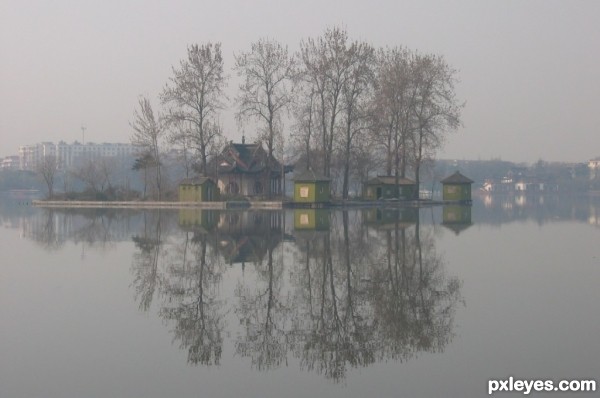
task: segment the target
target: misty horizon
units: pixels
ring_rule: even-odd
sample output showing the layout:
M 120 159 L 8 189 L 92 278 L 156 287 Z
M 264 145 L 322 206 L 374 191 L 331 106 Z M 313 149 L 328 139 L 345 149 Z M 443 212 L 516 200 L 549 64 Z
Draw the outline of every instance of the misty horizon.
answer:
M 185 1 L 170 4 L 150 3 L 141 8 L 133 3 L 72 4 L 68 2 L 27 4 L 9 0 L 2 5 L 0 49 L 5 60 L 0 67 L 1 141 L 0 156 L 17 155 L 19 146 L 46 141 L 82 141 L 81 126 L 85 126 L 85 142 L 129 142 L 132 131 L 130 124 L 139 95 L 147 95 L 158 106 L 158 96 L 190 44 L 208 42 L 222 42 L 226 73 L 231 77 L 226 92 L 231 100 L 235 95 L 238 81 L 233 70 L 233 55 L 249 49 L 250 43 L 262 37 L 274 38 L 295 52 L 303 39 L 320 36 L 327 27 L 344 26 L 351 39 L 365 40 L 376 47 L 404 46 L 415 51 L 442 55 L 458 72 L 457 97 L 467 103 L 462 113 L 463 126 L 448 136 L 445 146 L 436 154 L 439 159 L 496 159 L 531 163 L 541 159 L 546 161 L 585 162 L 600 155 L 600 114 L 594 109 L 600 98 L 600 81 L 598 74 L 600 30 L 594 18 L 600 10 L 600 4 L 590 1 L 567 2 L 553 1 L 509 2 L 401 2 L 349 3 L 343 10 L 331 3 L 282 4 L 265 1 L 254 4 L 197 4 Z M 230 101 L 219 117 L 227 140 L 240 141 L 243 130 L 250 141 L 256 137 L 252 127 L 239 127 L 234 119 L 235 105 Z

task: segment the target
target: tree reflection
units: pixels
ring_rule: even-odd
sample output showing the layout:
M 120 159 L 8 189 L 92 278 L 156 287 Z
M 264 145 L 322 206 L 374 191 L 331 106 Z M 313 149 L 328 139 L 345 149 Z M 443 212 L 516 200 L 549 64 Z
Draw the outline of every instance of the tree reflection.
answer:
M 39 244 L 45 249 L 50 251 L 60 249 L 65 243 L 64 237 L 60 237 L 59 226 L 57 224 L 59 221 L 53 209 L 44 209 L 41 219 L 37 220 L 39 222 L 30 224 L 28 234 L 35 242 Z
M 374 316 L 380 320 L 381 358 L 386 357 L 403 360 L 409 358 L 420 351 L 441 352 L 452 336 L 453 322 L 456 305 L 461 300 L 460 291 L 460 282 L 455 278 L 448 278 L 444 272 L 444 264 L 441 258 L 435 251 L 435 239 L 429 234 L 422 236 L 419 220 L 412 228 L 402 228 L 397 224 L 394 229 L 385 232 L 387 252 L 373 269 L 371 275 L 370 293 L 373 298 Z
M 224 314 L 224 302 L 220 300 L 218 286 L 221 280 L 222 266 L 213 255 L 209 257 L 207 241 L 208 235 L 200 233 L 191 234 L 188 230 L 185 234 L 183 242 L 179 244 L 180 250 L 173 251 L 167 270 L 167 280 L 164 287 L 164 293 L 170 298 L 163 305 L 159 313 L 165 319 L 174 322 L 174 339 L 180 342 L 180 347 L 188 350 L 188 362 L 192 364 L 213 365 L 219 365 L 221 357 L 223 344 L 223 332 L 225 327 Z
M 238 304 L 235 308 L 235 312 L 238 317 L 243 330 L 238 337 L 235 343 L 237 354 L 243 357 L 249 357 L 253 366 L 261 371 L 278 366 L 287 359 L 288 343 L 288 327 L 287 322 L 291 310 L 289 301 L 282 292 L 283 256 L 275 250 L 282 239 L 281 218 L 281 213 L 263 213 L 265 219 L 258 223 L 254 223 L 254 228 L 245 231 L 257 239 L 257 235 L 264 243 L 253 246 L 262 250 L 254 251 L 253 262 L 256 272 L 256 281 L 252 283 L 239 283 L 235 291 Z
M 162 236 L 162 218 L 159 212 L 152 214 L 153 220 L 147 220 L 142 234 L 134 236 L 133 240 L 139 251 L 135 254 L 133 266 L 135 277 L 136 296 L 140 303 L 140 309 L 147 311 L 155 297 L 160 298 L 158 314 L 173 326 L 174 341 L 178 341 L 180 348 L 188 350 L 188 360 L 189 364 L 218 365 L 221 359 L 225 321 L 224 302 L 220 299 L 218 287 L 221 281 L 223 266 L 215 252 L 210 250 L 209 243 L 211 235 L 200 226 L 187 225 L 181 233 Z
M 163 213 L 160 210 L 156 212 L 144 212 L 143 219 L 143 229 L 131 238 L 135 246 L 139 251 L 134 256 L 132 269 L 134 273 L 134 279 L 133 283 L 136 293 L 136 300 L 139 300 L 139 308 L 146 312 L 150 307 L 158 286 L 160 285 L 162 276 L 159 272 L 159 260 L 163 243 L 162 238 L 162 217 Z
M 172 326 L 173 339 L 188 352 L 188 362 L 195 365 L 219 365 L 227 336 L 233 331 L 233 342 L 236 355 L 249 359 L 253 367 L 262 371 L 286 365 L 293 358 L 302 369 L 321 374 L 334 381 L 344 380 L 350 368 L 364 367 L 385 360 L 405 361 L 420 352 L 440 352 L 453 337 L 453 321 L 456 308 L 461 299 L 459 281 L 445 274 L 443 258 L 436 252 L 433 228 L 420 226 L 418 210 L 371 213 L 355 212 L 316 213 L 314 219 L 322 222 L 300 224 L 293 237 L 286 235 L 282 212 L 225 212 L 179 214 L 180 231 L 162 236 L 161 213 L 147 220 L 143 232 L 133 238 L 138 249 L 134 261 L 136 296 L 143 311 L 148 310 L 153 298 L 159 298 L 158 314 Z M 225 297 L 220 290 L 224 278 L 234 278 L 230 272 L 238 277 L 233 297 Z M 239 329 L 227 330 L 227 317 L 234 319 Z
M 351 225 L 351 216 L 346 212 L 342 212 L 342 229 L 307 239 L 300 243 L 303 259 L 298 262 L 295 299 L 295 329 L 290 332 L 297 337 L 294 352 L 304 368 L 321 373 L 334 380 L 343 379 L 349 367 L 360 367 L 388 359 L 405 360 L 421 351 L 440 352 L 452 337 L 452 326 L 456 305 L 460 300 L 460 284 L 456 278 L 447 278 L 444 274 L 442 259 L 436 254 L 432 235 L 422 236 L 419 221 L 410 227 L 398 219 L 392 229 L 387 228 L 375 236 L 368 235 L 364 226 Z
M 24 234 L 40 244 L 47 250 L 55 250 L 61 247 L 68 241 L 104 250 L 109 249 L 116 241 L 121 240 L 122 235 L 127 235 L 124 231 L 129 231 L 129 221 L 132 216 L 131 212 L 117 212 L 113 210 L 99 209 L 58 209 L 46 208 L 22 221 Z

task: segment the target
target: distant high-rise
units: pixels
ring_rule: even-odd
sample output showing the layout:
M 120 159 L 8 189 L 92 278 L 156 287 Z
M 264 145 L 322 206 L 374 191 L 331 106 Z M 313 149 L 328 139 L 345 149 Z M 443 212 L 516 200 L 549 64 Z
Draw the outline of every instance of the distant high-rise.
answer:
M 69 169 L 75 167 L 80 166 L 87 161 L 102 158 L 125 158 L 134 156 L 140 152 L 139 148 L 129 143 L 100 143 L 102 144 L 89 143 L 83 144 L 76 141 L 70 145 L 63 141 L 56 144 L 49 142 L 44 142 L 31 145 L 27 145 L 19 147 L 19 168 L 22 170 L 35 170 L 40 161 L 45 157 L 52 156 L 56 158 L 59 170 Z
M 600 168 L 600 157 L 596 157 L 598 158 L 593 159 L 588 162 L 588 166 L 590 173 L 590 179 L 595 179 L 599 177 L 600 176 L 599 172 Z

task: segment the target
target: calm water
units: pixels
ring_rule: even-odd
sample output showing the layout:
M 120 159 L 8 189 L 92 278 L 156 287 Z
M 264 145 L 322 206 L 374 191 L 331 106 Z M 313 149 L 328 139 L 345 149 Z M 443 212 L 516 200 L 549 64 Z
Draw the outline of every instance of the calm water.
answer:
M 330 211 L 295 210 L 286 212 L 43 210 L 5 200 L 0 203 L 0 397 L 486 397 L 488 379 L 600 379 L 600 200 L 587 198 L 499 198 L 476 200 L 472 207 Z M 556 393 L 543 396 L 569 396 Z

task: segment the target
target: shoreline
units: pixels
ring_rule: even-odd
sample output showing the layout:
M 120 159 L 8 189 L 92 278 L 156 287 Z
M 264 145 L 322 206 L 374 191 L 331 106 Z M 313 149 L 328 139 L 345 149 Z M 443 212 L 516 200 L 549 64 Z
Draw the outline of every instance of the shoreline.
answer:
M 471 205 L 470 201 L 417 200 L 407 201 L 355 201 L 320 203 L 298 203 L 283 201 L 262 201 L 258 202 L 244 201 L 196 202 L 136 201 L 64 201 L 32 200 L 31 205 L 35 207 L 50 208 L 98 208 L 161 209 L 212 209 L 216 210 L 237 209 L 273 209 L 277 210 L 287 208 L 319 208 L 323 209 L 332 208 L 367 208 L 412 207 L 426 207 L 444 205 Z

